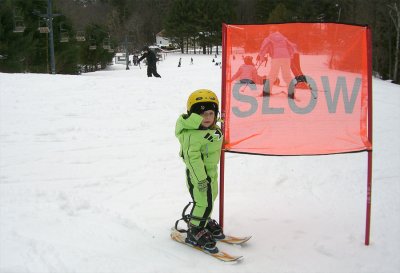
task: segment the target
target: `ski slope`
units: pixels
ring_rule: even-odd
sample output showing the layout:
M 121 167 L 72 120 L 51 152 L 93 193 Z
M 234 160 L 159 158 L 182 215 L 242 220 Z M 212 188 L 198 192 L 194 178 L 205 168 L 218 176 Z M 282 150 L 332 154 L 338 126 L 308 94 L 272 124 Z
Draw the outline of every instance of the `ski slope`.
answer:
M 0 74 L 0 273 L 144 273 L 172 272 L 211 273 L 265 272 L 278 273 L 395 273 L 400 272 L 400 86 L 373 79 L 374 125 L 374 145 L 371 246 L 364 246 L 366 195 L 367 153 L 358 153 L 324 156 L 290 157 L 269 157 L 226 154 L 225 195 L 225 233 L 237 235 L 254 235 L 244 247 L 220 245 L 221 249 L 246 257 L 241 263 L 229 265 L 173 241 L 169 238 L 169 230 L 190 198 L 185 185 L 183 164 L 178 155 L 179 147 L 174 135 L 175 120 L 185 111 L 187 96 L 196 89 L 206 88 L 221 92 L 221 68 L 212 62 L 214 56 L 170 54 L 157 66 L 162 78 L 147 78 L 145 65 L 125 70 L 125 65 L 113 65 L 108 70 L 79 75 Z M 213 215 L 218 219 L 218 204 Z M 182 67 L 176 66 L 182 57 Z M 191 56 L 195 64 L 190 65 Z

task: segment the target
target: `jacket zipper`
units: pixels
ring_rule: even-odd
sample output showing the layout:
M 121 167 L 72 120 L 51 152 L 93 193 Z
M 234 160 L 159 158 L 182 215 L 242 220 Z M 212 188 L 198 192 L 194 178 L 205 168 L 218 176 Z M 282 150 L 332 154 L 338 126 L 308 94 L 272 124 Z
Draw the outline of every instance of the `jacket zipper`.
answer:
M 206 143 L 206 158 L 208 158 L 209 157 L 208 152 L 208 143 Z M 208 134 L 210 133 L 210 130 L 207 130 Z

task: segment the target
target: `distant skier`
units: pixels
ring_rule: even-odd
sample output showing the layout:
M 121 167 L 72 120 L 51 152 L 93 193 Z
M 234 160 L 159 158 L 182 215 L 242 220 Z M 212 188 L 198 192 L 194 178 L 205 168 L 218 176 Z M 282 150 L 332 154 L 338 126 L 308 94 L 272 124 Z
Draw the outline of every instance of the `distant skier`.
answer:
M 147 46 L 145 46 L 143 50 L 146 52 L 138 59 L 138 64 L 141 63 L 139 62 L 145 58 L 146 58 L 147 64 L 147 76 L 151 78 L 153 74 L 156 77 L 162 78 L 161 77 L 157 72 L 157 68 L 156 65 L 157 59 L 156 54 Z
M 178 67 L 181 67 L 181 58 L 179 58 Z
M 264 79 L 266 78 L 259 75 L 255 66 L 253 63 L 253 57 L 251 56 L 245 56 L 243 60 L 244 60 L 244 65 L 243 63 L 232 77 L 231 80 L 233 81 L 237 79 L 242 83 L 249 84 L 262 84 Z
M 189 97 L 187 103 L 187 113 L 180 116 L 177 121 L 175 130 L 175 134 L 180 143 L 180 154 L 186 166 L 186 177 L 188 189 L 193 201 L 193 206 L 190 215 L 186 215 L 183 219 L 188 225 L 187 237 L 186 242 L 196 246 L 199 246 L 208 252 L 213 253 L 219 252 L 216 246 L 216 240 L 220 240 L 225 238 L 223 231 L 218 223 L 210 218 L 213 209 L 213 205 L 218 193 L 218 166 L 221 150 L 223 138 L 221 130 L 217 124 L 219 102 L 215 93 L 206 89 L 201 89 L 193 92 Z
M 133 59 L 132 59 L 134 67 L 135 66 L 139 65 L 138 64 L 138 60 L 140 58 L 136 55 L 133 55 Z

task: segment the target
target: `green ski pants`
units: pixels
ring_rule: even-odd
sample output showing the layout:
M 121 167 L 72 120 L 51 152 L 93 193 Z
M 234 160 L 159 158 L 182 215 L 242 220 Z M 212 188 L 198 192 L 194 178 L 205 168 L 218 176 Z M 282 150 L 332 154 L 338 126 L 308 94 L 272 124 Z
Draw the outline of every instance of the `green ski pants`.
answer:
M 191 218 L 190 223 L 193 225 L 201 227 L 205 227 L 211 215 L 213 209 L 213 205 L 216 198 L 218 194 L 218 181 L 212 180 L 208 185 L 206 191 L 202 192 L 198 191 L 197 183 L 193 181 L 190 177 L 190 172 L 187 168 L 186 172 L 187 182 L 187 186 L 193 201 L 193 206 L 190 214 Z

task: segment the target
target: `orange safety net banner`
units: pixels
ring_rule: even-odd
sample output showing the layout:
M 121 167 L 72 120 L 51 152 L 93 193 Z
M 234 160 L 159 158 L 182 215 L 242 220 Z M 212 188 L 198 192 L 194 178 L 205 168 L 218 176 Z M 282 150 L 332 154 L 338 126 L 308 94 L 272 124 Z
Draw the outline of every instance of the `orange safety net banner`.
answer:
M 222 115 L 224 120 L 225 142 L 224 146 L 226 151 L 256 154 L 275 155 L 307 155 L 341 153 L 368 150 L 372 147 L 368 137 L 368 103 L 371 91 L 370 59 L 368 54 L 370 49 L 370 29 L 366 26 L 361 26 L 332 23 L 286 23 L 284 24 L 252 25 L 223 25 L 223 52 Z

